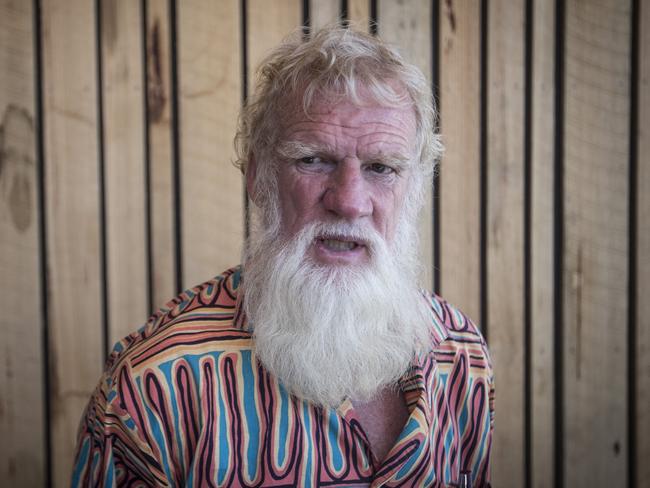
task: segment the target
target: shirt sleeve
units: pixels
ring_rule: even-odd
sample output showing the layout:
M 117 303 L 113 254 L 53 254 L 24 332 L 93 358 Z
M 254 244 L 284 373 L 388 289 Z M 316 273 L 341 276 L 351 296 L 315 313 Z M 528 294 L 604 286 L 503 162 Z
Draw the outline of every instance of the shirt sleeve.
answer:
M 456 482 L 462 473 L 471 473 L 472 488 L 489 487 L 491 478 L 490 462 L 494 422 L 494 377 L 493 366 L 486 342 L 479 328 L 463 313 L 443 300 L 438 299 L 438 317 L 445 330 L 445 338 L 438 346 L 435 351 L 439 372 L 444 379 L 444 399 L 438 408 L 439 423 L 449 426 L 441 429 L 447 436 L 449 431 L 457 434 L 450 436 L 445 448 L 448 476 L 444 476 L 447 482 Z M 444 467 L 439 466 L 440 473 L 446 472 Z
M 133 405 L 129 406 L 127 396 L 120 390 L 133 386 L 127 366 L 123 366 L 117 373 L 105 372 L 91 397 L 82 417 L 79 427 L 71 483 L 71 487 L 112 487 L 137 485 L 138 481 L 147 486 L 164 486 L 168 485 L 161 473 L 160 465 L 148 443 L 146 433 L 142 432 L 143 423 L 132 417 Z
M 494 426 L 494 397 L 495 393 L 493 368 L 491 359 L 484 340 L 481 335 L 483 358 L 485 369 L 484 383 L 481 378 L 474 378 L 475 385 L 485 385 L 479 388 L 474 388 L 473 393 L 468 400 L 474 404 L 474 417 L 473 421 L 477 428 L 476 442 L 471 452 L 466 453 L 466 459 L 472 459 L 472 465 L 466 467 L 472 474 L 473 488 L 490 487 L 491 476 L 490 459 Z M 469 441 L 463 447 L 473 445 Z M 481 402 L 485 406 L 482 410 L 480 406 Z M 480 395 L 485 395 L 481 400 Z
M 494 407 L 495 403 L 495 396 L 494 375 L 491 362 L 488 356 L 489 368 L 488 392 L 489 400 L 489 429 L 484 442 L 484 451 L 487 453 L 485 461 L 485 466 L 484 470 L 485 474 L 482 478 L 483 480 L 483 486 L 490 487 L 491 476 L 490 465 L 490 457 L 494 427 L 495 409 Z

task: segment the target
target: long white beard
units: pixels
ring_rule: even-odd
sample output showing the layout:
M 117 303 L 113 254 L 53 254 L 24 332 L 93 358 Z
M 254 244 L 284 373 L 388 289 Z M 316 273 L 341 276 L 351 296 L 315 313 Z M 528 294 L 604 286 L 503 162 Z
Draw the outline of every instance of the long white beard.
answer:
M 414 356 L 429 343 L 431 318 L 429 306 L 417 286 L 415 230 L 401 224 L 393 253 L 374 229 L 366 229 L 344 223 L 331 224 L 317 223 L 309 226 L 288 242 L 281 239 L 277 230 L 258 231 L 253 234 L 244 261 L 244 306 L 253 329 L 255 354 L 267 370 L 274 375 L 289 392 L 319 405 L 335 407 L 346 397 L 365 402 L 386 387 L 393 386 L 408 368 Z M 368 241 L 369 262 L 362 266 L 339 265 L 327 266 L 314 262 L 307 253 L 316 236 L 328 232 L 337 235 L 353 236 L 357 240 Z

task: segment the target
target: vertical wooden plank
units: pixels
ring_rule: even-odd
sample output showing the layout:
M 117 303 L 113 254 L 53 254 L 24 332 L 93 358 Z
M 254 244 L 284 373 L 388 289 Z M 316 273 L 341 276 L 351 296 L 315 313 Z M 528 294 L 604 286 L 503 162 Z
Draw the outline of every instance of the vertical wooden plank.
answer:
M 637 57 L 638 67 L 637 140 L 636 217 L 637 234 L 636 249 L 637 264 L 636 275 L 636 318 L 637 322 L 636 353 L 637 366 L 635 371 L 637 398 L 636 438 L 637 486 L 650 485 L 650 463 L 645 462 L 650 456 L 650 301 L 645 298 L 650 292 L 650 220 L 648 216 L 650 212 L 650 7 L 647 3 L 637 2 L 638 31 Z
M 524 487 L 524 293 L 523 251 L 524 155 L 524 1 L 497 0 L 489 2 L 488 23 L 488 85 L 487 210 L 488 322 L 490 345 L 497 380 L 496 413 L 492 463 L 494 487 Z
M 399 47 L 402 54 L 406 60 L 417 65 L 430 82 L 432 73 L 431 60 L 432 35 L 431 30 L 431 2 L 424 0 L 417 0 L 407 3 L 380 0 L 378 5 L 379 19 L 378 34 L 385 40 Z M 433 286 L 433 199 L 432 195 L 433 183 L 426 190 L 425 201 L 419 224 L 420 248 L 422 267 L 424 271 L 423 284 L 431 290 Z
M 440 260 L 441 294 L 448 300 L 458 306 L 476 321 L 480 316 L 480 135 L 480 64 L 480 2 L 470 0 L 441 3 L 440 92 L 441 131 L 445 145 L 445 153 L 441 162 L 438 193 L 440 210 Z
M 0 478 L 6 486 L 42 486 L 45 482 L 44 442 L 43 373 L 39 255 L 38 175 L 36 164 L 34 77 L 33 11 L 31 2 L 0 0 L 0 248 L 0 306 L 2 310 L 2 345 L 0 352 Z
M 273 8 L 269 9 L 267 1 L 262 0 L 248 0 L 248 27 L 247 31 L 248 39 L 248 85 L 251 92 L 254 86 L 255 72 L 259 64 L 269 51 L 274 48 L 288 35 L 301 25 L 301 2 L 297 0 L 277 0 L 273 2 Z
M 533 45 L 532 110 L 531 189 L 532 193 L 531 212 L 531 279 L 531 379 L 531 479 L 533 488 L 544 488 L 552 486 L 554 481 L 554 411 L 553 341 L 554 245 L 554 173 L 554 90 L 555 4 L 544 0 L 535 0 L 533 7 Z
M 571 0 L 567 2 L 564 184 L 565 204 L 564 260 L 565 402 L 565 476 L 566 486 L 585 486 L 596 487 L 625 486 L 627 478 L 626 460 L 627 370 L 626 353 L 627 317 L 629 105 L 630 49 L 630 2 L 613 0 L 594 3 Z
M 237 0 L 218 2 L 206 0 L 178 1 L 178 47 L 179 57 L 181 188 L 183 286 L 188 287 L 206 280 L 239 262 L 243 235 L 243 199 L 241 174 L 231 165 L 234 160 L 233 140 L 241 97 L 240 38 L 240 8 Z
M 170 68 L 170 24 L 168 0 L 147 0 L 146 38 L 147 46 L 147 85 L 146 89 L 148 120 L 149 156 L 150 220 L 151 242 L 151 278 L 152 302 L 154 310 L 165 304 L 175 293 L 174 197 L 172 160 Z
M 47 245 L 49 312 L 49 363 L 53 481 L 54 486 L 61 487 L 68 485 L 78 422 L 89 395 L 101 373 L 102 357 L 102 339 L 100 246 L 98 170 L 96 53 L 95 20 L 92 2 L 81 0 L 48 0 L 43 2 L 43 56 L 46 204 L 48 239 Z
M 273 4 L 273 9 L 268 10 L 268 3 L 263 0 L 248 0 L 247 22 L 247 53 L 248 65 L 246 70 L 248 91 L 247 95 L 251 96 L 255 88 L 256 72 L 261 61 L 268 55 L 269 51 L 277 46 L 288 35 L 293 32 L 302 24 L 302 8 L 300 0 L 276 0 Z M 314 13 L 317 18 L 316 22 L 323 25 L 327 24 L 331 15 L 338 17 L 338 9 L 335 14 L 326 1 L 324 5 L 313 4 L 317 12 L 311 12 L 312 18 Z
M 340 17 L 340 0 L 310 0 L 310 5 L 311 27 L 313 31 L 317 31 L 326 25 L 336 22 Z
M 135 329 L 138 324 L 144 322 L 148 311 L 147 253 L 145 202 L 146 204 L 144 154 L 142 45 L 141 21 L 139 3 L 130 0 L 101 1 L 101 41 L 103 72 L 104 131 L 106 236 L 109 336 L 108 347 Z
M 336 22 L 340 17 L 340 10 L 341 4 L 340 0 L 310 0 L 310 5 L 311 25 L 313 30 L 317 30 L 326 25 Z M 365 32 L 369 32 L 369 18 L 370 16 L 368 0 L 348 0 L 348 20 L 352 27 L 358 30 Z
M 348 21 L 356 28 L 364 32 L 369 32 L 370 7 L 370 0 L 348 0 Z

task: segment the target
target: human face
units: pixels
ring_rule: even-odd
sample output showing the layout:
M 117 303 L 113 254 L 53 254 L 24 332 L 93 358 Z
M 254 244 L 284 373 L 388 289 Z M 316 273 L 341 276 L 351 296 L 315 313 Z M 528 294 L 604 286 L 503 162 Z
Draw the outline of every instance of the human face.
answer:
M 387 107 L 376 104 L 358 106 L 346 101 L 333 105 L 321 100 L 313 104 L 308 116 L 301 110 L 295 110 L 282 129 L 276 151 L 279 156 L 278 189 L 282 233 L 287 239 L 292 237 L 312 222 L 344 222 L 365 228 L 370 227 L 388 243 L 392 243 L 408 189 L 416 144 L 415 114 L 411 107 Z M 317 235 L 309 248 L 309 254 L 316 262 L 326 265 L 362 264 L 368 260 L 369 252 L 366 243 L 349 234 Z

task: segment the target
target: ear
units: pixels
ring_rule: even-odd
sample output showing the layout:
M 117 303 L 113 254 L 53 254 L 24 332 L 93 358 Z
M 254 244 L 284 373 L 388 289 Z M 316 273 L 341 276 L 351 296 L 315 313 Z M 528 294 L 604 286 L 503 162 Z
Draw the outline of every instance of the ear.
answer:
M 255 186 L 256 177 L 257 169 L 257 163 L 255 155 L 251 152 L 247 166 L 245 175 L 246 179 L 246 187 L 248 194 L 249 198 L 257 205 L 258 204 Z

